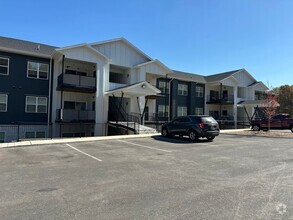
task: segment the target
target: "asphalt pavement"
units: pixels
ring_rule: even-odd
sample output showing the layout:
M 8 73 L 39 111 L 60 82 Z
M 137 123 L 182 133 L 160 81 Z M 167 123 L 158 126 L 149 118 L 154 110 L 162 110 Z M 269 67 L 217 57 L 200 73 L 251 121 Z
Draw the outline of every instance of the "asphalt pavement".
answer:
M 212 142 L 201 140 L 195 143 L 188 140 L 176 138 L 171 139 L 158 136 L 141 138 L 121 139 L 74 143 L 65 143 L 6 148 L 0 149 L 0 219 L 144 219 L 293 219 L 293 149 L 292 139 L 229 135 L 222 134 Z

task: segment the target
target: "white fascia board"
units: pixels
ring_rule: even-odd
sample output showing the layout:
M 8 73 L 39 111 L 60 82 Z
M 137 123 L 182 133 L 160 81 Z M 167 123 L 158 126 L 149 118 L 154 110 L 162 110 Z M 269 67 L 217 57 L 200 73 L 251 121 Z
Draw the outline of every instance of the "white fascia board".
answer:
M 261 81 L 258 82 L 250 86 L 248 86 L 249 88 L 259 86 L 257 85 L 261 85 L 265 90 L 269 90 L 269 88 Z
M 100 57 L 101 57 L 106 60 L 109 61 L 109 58 L 105 56 L 98 51 L 96 50 L 91 46 L 85 43 L 81 44 L 80 44 L 66 47 L 60 48 L 55 51 L 60 52 L 71 49 L 73 49 L 81 47 L 84 47 L 90 50 Z
M 155 63 L 162 67 L 163 69 L 167 70 L 168 73 L 172 73 L 174 72 L 158 60 L 156 58 L 155 60 L 151 60 L 151 61 L 139 64 L 133 67 L 134 68 L 139 68 L 143 66 L 149 65 L 150 64 Z
M 127 87 L 119 88 L 112 90 L 108 91 L 104 93 L 105 95 L 114 93 L 123 92 L 127 92 L 127 91 L 140 86 L 144 84 L 146 86 L 152 91 L 155 93 L 161 93 L 161 90 L 160 90 L 153 86 L 149 83 L 145 81 L 131 85 Z
M 51 57 L 54 53 L 51 55 L 47 55 L 36 53 L 26 51 L 14 49 L 2 47 L 0 47 L 0 50 L 5 52 L 9 52 L 18 54 L 27 55 L 38 57 L 45 58 L 51 58 Z
M 125 38 L 121 37 L 122 38 L 118 38 L 104 41 L 88 44 L 91 46 L 99 45 L 104 44 L 115 42 L 122 41 L 138 52 L 147 58 L 147 59 L 152 60 L 153 60 L 153 59 L 139 49 L 127 40 Z

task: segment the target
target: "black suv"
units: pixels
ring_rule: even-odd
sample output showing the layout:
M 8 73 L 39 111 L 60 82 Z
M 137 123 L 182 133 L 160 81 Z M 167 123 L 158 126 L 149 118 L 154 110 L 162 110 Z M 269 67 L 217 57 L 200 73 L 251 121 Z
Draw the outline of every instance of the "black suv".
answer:
M 213 117 L 206 115 L 190 115 L 188 116 L 184 116 L 178 117 L 174 119 L 170 122 L 163 125 L 162 126 L 161 133 L 164 137 L 177 135 L 181 136 L 188 135 L 191 140 L 194 141 L 201 137 L 205 137 L 209 140 L 213 140 L 216 136 L 218 136 L 220 132 L 218 123 L 217 122 Z

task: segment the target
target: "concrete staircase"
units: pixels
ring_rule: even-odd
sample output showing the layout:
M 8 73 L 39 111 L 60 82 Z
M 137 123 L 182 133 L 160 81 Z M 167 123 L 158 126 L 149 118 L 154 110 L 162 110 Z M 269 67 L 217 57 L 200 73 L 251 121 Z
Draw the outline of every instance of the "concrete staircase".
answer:
M 125 122 L 119 121 L 118 124 L 122 125 L 126 127 L 128 127 L 132 129 L 135 129 L 138 134 L 154 134 L 159 132 L 155 129 L 144 125 L 137 124 L 139 123 L 131 122 Z M 116 122 L 112 121 L 109 121 L 109 123 L 114 124 L 116 124 Z

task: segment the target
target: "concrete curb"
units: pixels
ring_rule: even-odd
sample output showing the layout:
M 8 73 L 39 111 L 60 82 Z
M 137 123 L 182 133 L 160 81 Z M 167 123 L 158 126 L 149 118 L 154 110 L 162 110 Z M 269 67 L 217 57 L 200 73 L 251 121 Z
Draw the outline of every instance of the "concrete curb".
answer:
M 60 139 L 56 138 L 56 139 L 41 140 L 21 141 L 20 142 L 4 143 L 0 144 L 0 149 L 3 148 L 20 147 L 25 146 L 42 145 L 59 144 L 64 143 L 85 142 L 95 141 L 110 140 L 124 139 L 135 138 L 142 138 L 155 136 L 159 136 L 160 134 L 161 133 L 157 133 L 153 134 L 148 134 L 128 135 L 107 136 L 92 137 L 72 138 L 64 138 Z M 228 134 L 232 132 L 238 131 L 251 130 L 249 129 L 231 129 L 227 130 L 221 130 L 221 134 Z

